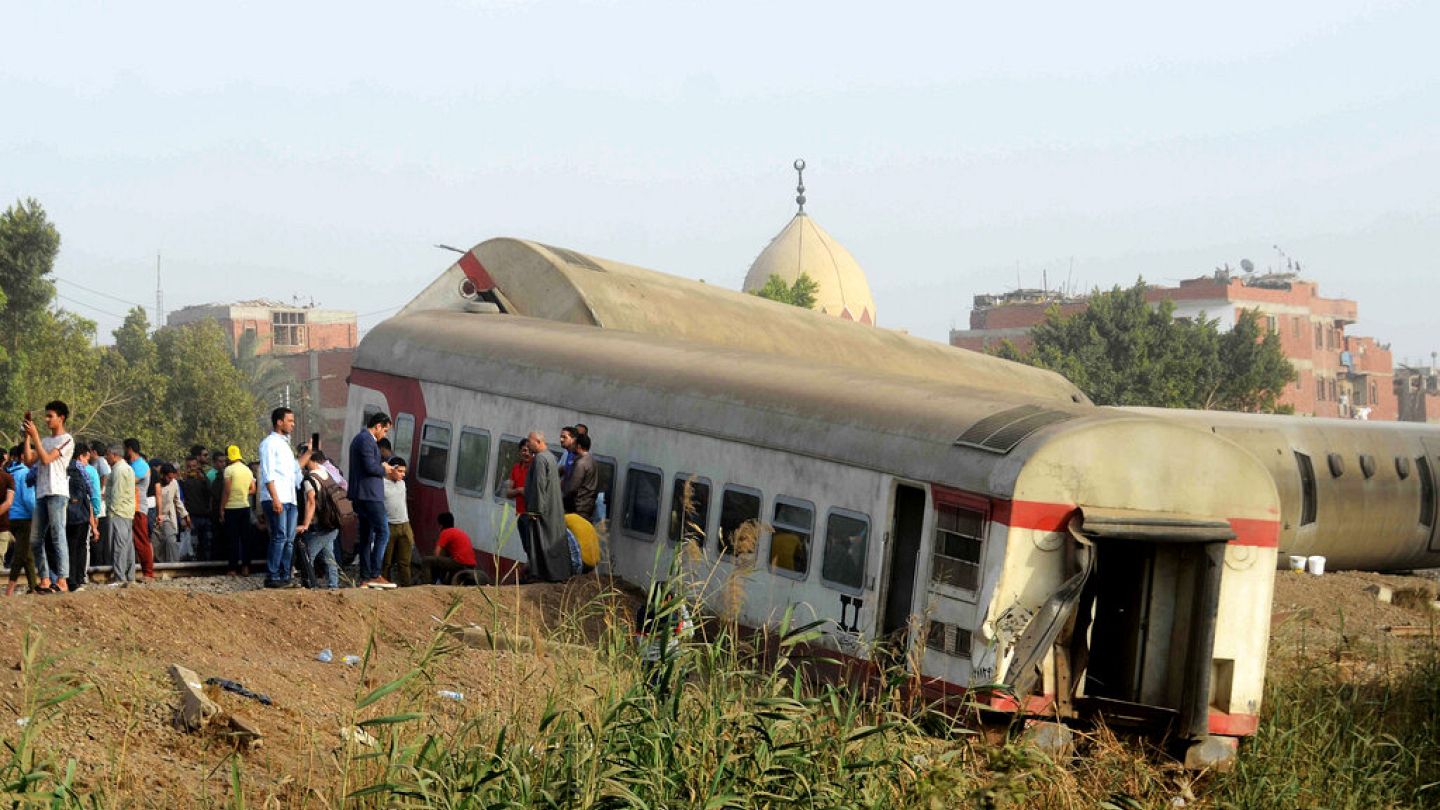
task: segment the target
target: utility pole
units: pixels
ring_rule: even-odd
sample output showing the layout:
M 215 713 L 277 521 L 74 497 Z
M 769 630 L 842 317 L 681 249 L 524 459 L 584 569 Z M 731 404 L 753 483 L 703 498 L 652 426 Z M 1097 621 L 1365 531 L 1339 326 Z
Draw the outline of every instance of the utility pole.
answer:
M 156 317 L 154 327 L 157 332 L 164 324 L 164 318 L 163 291 L 161 281 L 161 254 L 157 249 L 156 278 Z

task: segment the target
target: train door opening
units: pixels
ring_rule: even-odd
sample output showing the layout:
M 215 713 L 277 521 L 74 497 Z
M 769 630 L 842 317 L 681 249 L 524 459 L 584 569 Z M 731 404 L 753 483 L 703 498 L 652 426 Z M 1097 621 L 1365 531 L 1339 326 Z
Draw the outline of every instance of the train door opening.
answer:
M 913 610 L 914 590 L 922 540 L 926 506 L 926 494 L 923 488 L 897 483 L 894 492 L 893 520 L 887 549 L 885 593 L 880 621 L 880 638 L 898 642 L 903 653 L 905 635 Z
M 1087 514 L 1086 529 L 1096 530 L 1095 567 L 1082 593 L 1074 643 L 1085 629 L 1089 635 L 1084 668 L 1083 700 L 1113 719 L 1172 720 L 1178 734 L 1197 738 L 1208 733 L 1214 638 L 1225 545 L 1234 535 L 1223 521 L 1206 528 L 1192 525 L 1164 537 L 1165 524 L 1145 526 L 1146 532 L 1123 530 L 1110 532 Z M 1135 536 L 1154 532 L 1148 539 Z M 1078 627 L 1088 619 L 1088 628 Z
M 1428 533 L 1428 550 L 1432 552 L 1440 551 L 1440 531 L 1437 531 L 1437 513 L 1440 509 L 1440 492 L 1437 492 L 1436 477 L 1436 461 L 1440 461 L 1440 443 L 1422 436 L 1421 445 L 1426 452 L 1416 459 L 1416 474 L 1420 491 L 1419 506 L 1419 523 L 1423 530 Z

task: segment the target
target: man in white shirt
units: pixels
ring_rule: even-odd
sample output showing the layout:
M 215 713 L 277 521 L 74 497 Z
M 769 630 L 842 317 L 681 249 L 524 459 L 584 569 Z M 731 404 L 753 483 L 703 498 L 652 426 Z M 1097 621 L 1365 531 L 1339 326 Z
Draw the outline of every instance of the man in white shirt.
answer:
M 35 486 L 36 504 L 31 537 L 42 593 L 53 590 L 68 591 L 66 579 L 69 566 L 67 541 L 65 536 L 66 510 L 69 499 L 68 469 L 74 454 L 74 439 L 65 429 L 70 409 L 63 401 L 56 400 L 46 404 L 44 420 L 51 435 L 42 439 L 28 411 L 22 424 L 24 443 L 23 460 L 25 464 L 38 464 Z
M 294 413 L 288 408 L 280 407 L 271 412 L 272 432 L 259 445 L 259 505 L 267 520 L 270 534 L 265 588 L 281 588 L 292 587 L 294 541 L 298 515 L 296 495 L 301 476 L 301 466 L 309 461 L 309 447 L 297 461 L 289 440 L 295 426 Z

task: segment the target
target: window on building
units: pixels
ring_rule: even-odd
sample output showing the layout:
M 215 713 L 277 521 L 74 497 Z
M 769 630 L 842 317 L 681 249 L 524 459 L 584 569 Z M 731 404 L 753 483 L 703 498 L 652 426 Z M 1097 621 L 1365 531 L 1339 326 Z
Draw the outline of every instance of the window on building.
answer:
M 443 487 L 446 483 L 451 442 L 451 426 L 447 423 L 427 420 L 422 428 L 419 457 L 415 464 L 416 479 L 424 483 Z
M 490 432 L 470 427 L 463 427 L 460 435 L 455 476 L 455 484 L 457 491 L 483 496 L 488 472 L 490 441 Z
M 681 473 L 675 477 L 672 494 L 668 537 L 673 542 L 679 542 L 682 537 L 691 541 L 703 548 L 708 524 L 708 509 L 711 487 L 709 479 Z
M 1333 401 L 1338 399 L 1336 380 L 1332 378 L 1327 381 L 1328 391 L 1328 398 Z
M 1323 379 L 1317 378 L 1316 383 L 1316 397 L 1317 401 L 1325 401 L 1325 382 Z
M 868 547 L 868 518 L 857 513 L 842 512 L 835 510 L 828 516 L 821 573 L 822 581 L 839 589 L 859 594 L 863 586 Z
M 814 515 L 813 505 L 808 502 L 782 497 L 776 497 L 773 514 L 770 550 L 770 564 L 772 569 L 782 574 L 797 575 L 803 579 L 807 572 L 812 550 Z
M 1277 316 L 1273 315 L 1267 315 L 1266 317 L 1268 330 L 1273 334 L 1279 335 L 1279 328 Z
M 657 468 L 632 465 L 627 470 L 625 502 L 622 525 L 627 533 L 648 540 L 653 540 L 657 529 L 661 498 L 662 473 Z
M 272 341 L 275 346 L 283 346 L 294 347 L 304 345 L 304 330 L 306 315 L 303 311 L 285 311 L 277 310 L 272 312 Z
M 727 555 L 749 555 L 755 553 L 760 531 L 760 520 L 761 496 L 758 491 L 731 485 L 725 488 L 722 495 L 718 543 L 721 553 Z
M 1317 323 L 1314 325 L 1315 347 L 1317 349 L 1324 349 L 1324 330 L 1323 325 Z
M 1326 329 L 1325 331 L 1324 329 L 1325 345 L 1326 350 L 1334 348 L 1334 334 L 1333 330 Z
M 1378 384 L 1372 380 L 1369 385 L 1369 395 L 1368 404 L 1372 406 L 1378 404 Z
M 399 413 L 393 418 L 392 429 L 388 437 L 390 440 L 393 453 L 402 457 L 408 462 L 413 462 L 414 450 L 414 434 L 415 420 L 413 415 L 408 413 Z
M 983 547 L 984 514 L 977 510 L 946 504 L 937 504 L 936 509 L 936 535 L 931 580 L 937 583 L 971 591 L 979 589 L 981 554 Z
M 1301 327 L 1302 319 L 1297 316 L 1291 316 L 1290 319 L 1292 326 L 1292 338 L 1301 338 Z

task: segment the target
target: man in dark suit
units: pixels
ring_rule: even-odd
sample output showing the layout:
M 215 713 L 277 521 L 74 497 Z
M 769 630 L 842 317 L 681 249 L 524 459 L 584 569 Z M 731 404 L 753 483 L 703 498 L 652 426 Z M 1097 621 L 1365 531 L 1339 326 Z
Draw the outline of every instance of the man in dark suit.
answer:
M 359 556 L 361 587 L 388 587 L 380 575 L 385 548 L 388 544 L 388 523 L 384 501 L 384 481 L 391 467 L 383 462 L 377 442 L 385 437 L 392 424 L 389 416 L 381 411 L 368 417 L 364 428 L 353 438 L 349 449 L 347 493 L 358 519 L 359 535 L 356 548 Z

